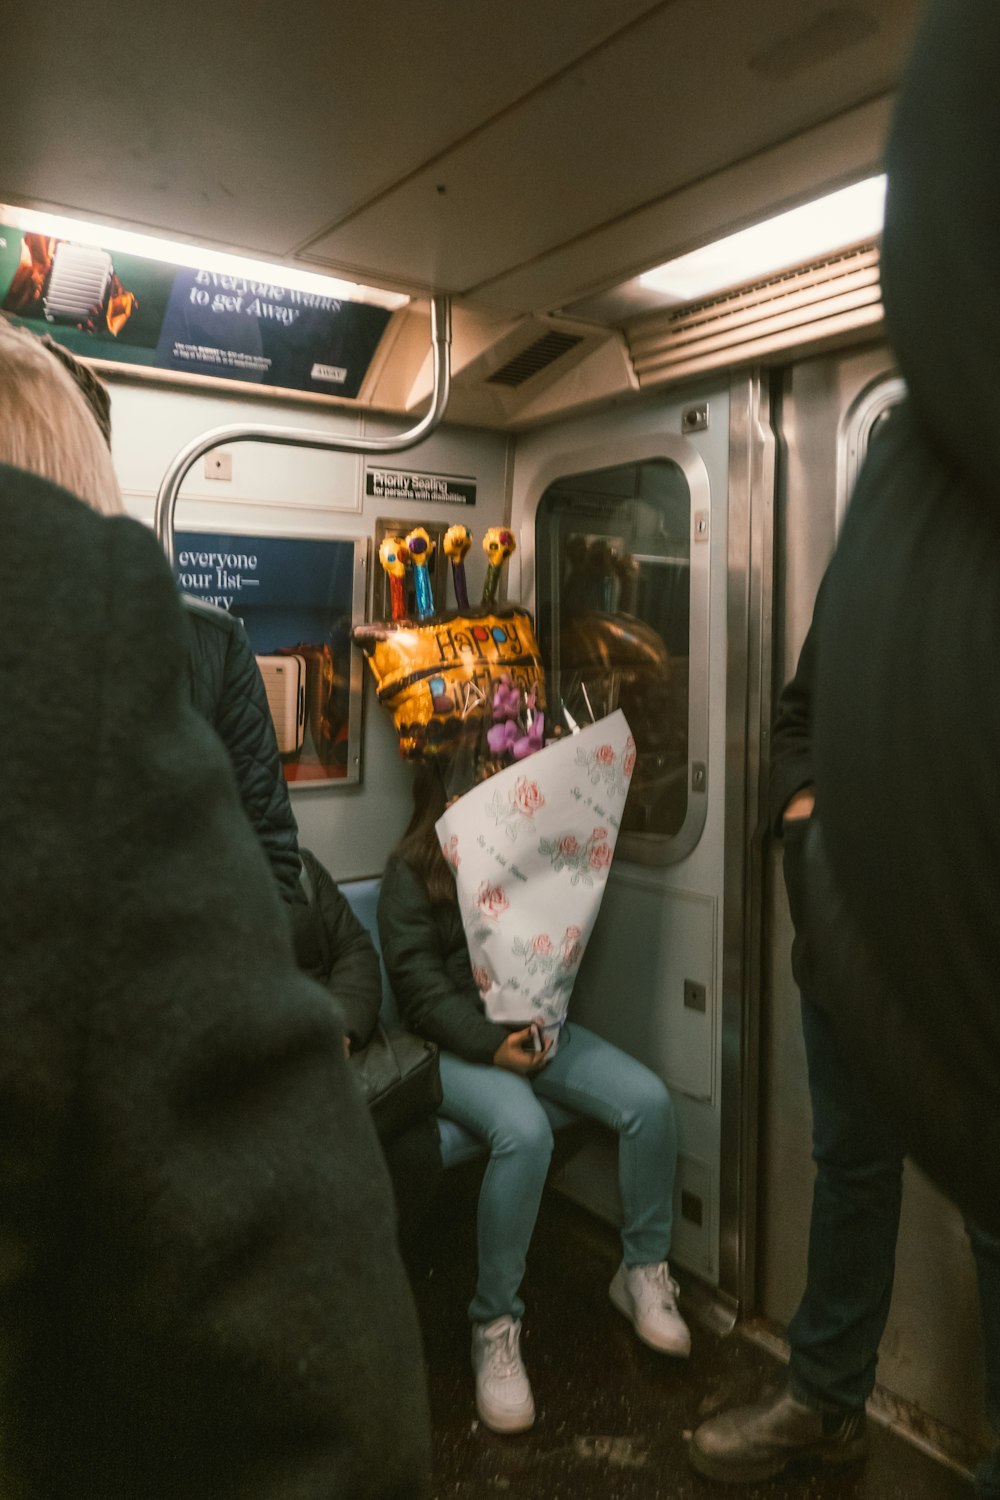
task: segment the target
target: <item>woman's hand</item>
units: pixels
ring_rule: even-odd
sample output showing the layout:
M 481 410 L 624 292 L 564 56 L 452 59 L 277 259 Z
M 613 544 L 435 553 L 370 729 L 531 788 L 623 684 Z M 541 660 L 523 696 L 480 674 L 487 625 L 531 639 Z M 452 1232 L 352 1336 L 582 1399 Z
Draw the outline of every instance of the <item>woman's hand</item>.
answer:
M 808 786 L 795 793 L 785 807 L 782 816 L 782 822 L 804 821 L 811 817 L 815 806 L 815 792 L 813 786 Z
M 545 1065 L 551 1046 L 551 1040 L 546 1040 L 541 1050 L 535 1051 L 534 1039 L 537 1035 L 537 1030 L 531 1026 L 508 1034 L 495 1053 L 493 1061 L 495 1065 L 523 1076 L 529 1076 L 541 1070 Z

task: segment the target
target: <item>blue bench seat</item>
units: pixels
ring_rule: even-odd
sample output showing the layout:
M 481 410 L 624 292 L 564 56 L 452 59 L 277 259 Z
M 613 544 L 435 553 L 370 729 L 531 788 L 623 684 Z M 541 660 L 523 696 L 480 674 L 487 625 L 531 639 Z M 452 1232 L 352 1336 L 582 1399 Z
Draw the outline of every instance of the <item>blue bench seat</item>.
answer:
M 356 916 L 369 933 L 379 955 L 382 978 L 382 1002 L 380 1012 L 383 1022 L 399 1024 L 399 1014 L 381 956 L 380 944 L 376 914 L 381 880 L 373 879 L 343 883 L 339 887 Z M 484 1143 L 457 1122 L 439 1112 L 438 1121 L 443 1165 L 448 1167 L 473 1159 L 485 1151 Z M 555 1131 L 579 1121 L 578 1115 L 551 1101 L 539 1099 Z

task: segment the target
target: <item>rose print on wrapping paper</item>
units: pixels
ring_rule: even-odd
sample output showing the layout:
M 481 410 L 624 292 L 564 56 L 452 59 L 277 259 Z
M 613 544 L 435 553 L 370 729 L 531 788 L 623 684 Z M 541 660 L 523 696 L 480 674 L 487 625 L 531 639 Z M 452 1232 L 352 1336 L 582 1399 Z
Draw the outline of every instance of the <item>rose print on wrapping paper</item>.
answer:
M 530 817 L 544 805 L 544 799 L 536 782 L 529 780 L 527 776 L 522 776 L 517 780 L 514 790 L 514 803 L 518 811 L 524 815 Z
M 612 859 L 612 851 L 606 843 L 601 842 L 591 846 L 589 856 L 589 863 L 592 870 L 598 871 L 607 870 L 610 866 Z
M 574 926 L 568 926 L 565 931 L 562 941 L 562 961 L 565 967 L 569 968 L 578 965 L 582 956 L 582 950 L 579 940 L 581 936 L 581 928 Z
M 583 884 L 591 886 L 595 883 L 595 877 L 605 879 L 612 860 L 613 852 L 607 842 L 607 828 L 599 827 L 594 829 L 586 843 L 581 845 L 574 836 L 568 834 L 553 840 L 541 840 L 538 847 L 540 855 L 549 858 L 553 870 L 557 873 L 567 869 L 570 873 L 570 883 L 574 885 Z
M 505 792 L 497 790 L 487 805 L 486 812 L 496 825 L 504 827 L 509 837 L 516 842 L 520 832 L 531 826 L 534 814 L 545 806 L 545 799 L 537 783 L 525 775 L 518 778 L 514 787 Z
M 630 734 L 620 755 L 615 750 L 612 744 L 606 743 L 589 752 L 578 748 L 574 762 L 582 768 L 591 785 L 602 784 L 606 792 L 623 796 L 627 794 L 629 779 L 635 764 L 635 742 Z
M 453 835 L 447 840 L 441 842 L 441 851 L 445 860 L 453 870 L 457 871 L 461 863 L 461 857 L 458 851 L 458 845 L 459 841 L 457 835 Z
M 634 770 L 636 759 L 636 749 L 633 737 L 630 735 L 627 740 L 625 749 L 622 760 L 622 767 L 624 772 L 627 777 L 631 777 Z
M 537 1012 L 535 1019 L 548 1023 L 561 1019 L 565 1011 L 568 997 L 565 993 L 573 987 L 573 971 L 583 954 L 578 941 L 581 934 L 578 926 L 567 927 L 559 944 L 554 944 L 548 934 L 544 933 L 527 940 L 514 937 L 511 947 L 512 955 L 523 960 L 526 975 L 533 977 L 543 976 L 547 979 L 544 987 L 533 997 Z
M 509 906 L 509 900 L 501 885 L 493 885 L 485 881 L 480 885 L 476 898 L 476 909 L 482 917 L 495 922 L 499 917 Z
M 473 976 L 480 994 L 485 997 L 492 985 L 492 979 L 488 970 L 483 966 L 478 966 L 473 969 Z

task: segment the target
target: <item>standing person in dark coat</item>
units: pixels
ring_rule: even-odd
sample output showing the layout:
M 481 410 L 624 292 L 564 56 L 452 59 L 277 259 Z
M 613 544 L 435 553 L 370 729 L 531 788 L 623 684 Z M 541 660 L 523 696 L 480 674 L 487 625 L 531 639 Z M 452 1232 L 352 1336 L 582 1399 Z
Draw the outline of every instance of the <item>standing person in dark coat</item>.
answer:
M 0 464 L 0 1118 L 0 1493 L 12 1500 L 110 1500 L 328 1500 L 341 1496 L 414 1500 L 427 1494 L 429 1429 L 418 1326 L 394 1240 L 391 1194 L 373 1130 L 346 1069 L 340 1017 L 327 994 L 296 971 L 285 918 L 218 741 L 186 701 L 184 622 L 170 573 L 150 532 L 122 516 L 104 517 L 53 483 Z M 86 441 L 87 410 L 51 356 L 28 370 L 0 335 L 0 435 L 16 431 L 23 464 L 35 446 L 38 468 L 57 468 L 65 451 L 52 434 L 77 434 L 84 449 L 65 455 L 89 504 L 113 510 L 116 488 L 106 447 Z
M 243 807 L 265 850 L 282 898 L 289 903 L 301 902 L 298 832 L 263 683 L 247 634 L 237 617 L 186 594 L 183 598 L 189 638 L 188 670 L 191 701 L 219 735 L 230 757 Z M 18 352 L 24 368 L 39 366 L 44 383 L 49 364 L 29 357 L 27 351 L 42 346 L 64 367 L 81 393 L 108 449 L 111 443 L 111 407 L 107 389 L 89 367 L 46 335 L 39 337 L 0 318 L 0 346 Z M 96 502 L 98 508 L 118 515 L 124 508 L 112 475 L 113 490 Z M 74 447 L 88 454 L 94 439 L 93 430 L 74 434 Z M 8 435 L 6 454 L 10 462 L 19 463 L 15 434 Z
M 772 834 L 784 842 L 783 870 L 794 927 L 792 967 L 802 998 L 802 1021 L 813 1115 L 813 1153 L 817 1168 L 811 1216 L 806 1288 L 788 1330 L 790 1361 L 787 1385 L 774 1396 L 712 1417 L 694 1432 L 689 1451 L 692 1465 L 708 1478 L 735 1483 L 764 1481 L 804 1458 L 839 1465 L 862 1458 L 866 1451 L 865 1404 L 874 1389 L 878 1349 L 889 1313 L 900 1214 L 904 1144 L 895 1123 L 882 1112 L 877 1095 L 858 1078 L 845 1055 L 829 1012 L 816 1002 L 805 868 L 807 839 L 815 832 L 815 775 L 812 745 L 818 623 L 825 586 L 821 586 L 816 620 L 806 636 L 795 674 L 781 694 L 773 735 L 769 797 Z M 979 1279 L 990 1412 L 1000 1434 L 1000 1240 L 969 1222 L 968 1227 Z M 982 1500 L 1000 1498 L 1000 1451 L 977 1475 L 976 1495 Z
M 1000 639 L 1000 175 L 996 161 L 1000 127 L 1000 7 L 991 0 L 935 0 L 928 10 L 896 113 L 889 149 L 882 278 L 888 331 L 911 397 L 892 417 L 863 468 L 830 572 L 820 623 L 815 726 L 816 776 L 824 817 L 809 872 L 817 893 L 816 961 L 843 1047 L 865 1077 L 872 1078 L 915 1158 L 973 1219 L 1000 1234 L 1000 682 L 994 663 Z M 861 953 L 872 984 L 844 986 L 843 971 L 862 972 Z M 839 903 L 840 911 L 824 937 L 823 916 Z

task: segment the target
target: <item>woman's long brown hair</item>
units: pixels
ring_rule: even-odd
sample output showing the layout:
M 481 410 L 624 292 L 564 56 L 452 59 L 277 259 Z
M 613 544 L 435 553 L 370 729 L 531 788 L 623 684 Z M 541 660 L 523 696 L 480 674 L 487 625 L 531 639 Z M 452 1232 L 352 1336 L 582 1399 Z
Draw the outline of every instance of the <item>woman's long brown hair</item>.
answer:
M 432 902 L 456 901 L 456 891 L 453 873 L 442 853 L 434 825 L 446 809 L 447 799 L 443 780 L 439 771 L 432 763 L 422 762 L 416 766 L 413 788 L 414 809 L 406 831 L 394 850 L 395 855 L 405 862 L 423 880 Z

